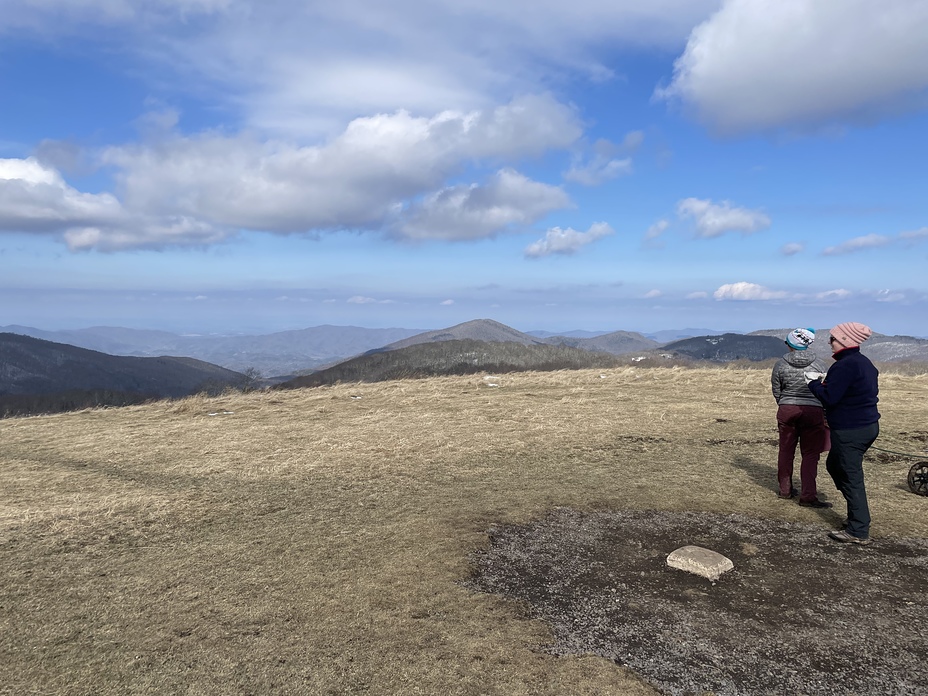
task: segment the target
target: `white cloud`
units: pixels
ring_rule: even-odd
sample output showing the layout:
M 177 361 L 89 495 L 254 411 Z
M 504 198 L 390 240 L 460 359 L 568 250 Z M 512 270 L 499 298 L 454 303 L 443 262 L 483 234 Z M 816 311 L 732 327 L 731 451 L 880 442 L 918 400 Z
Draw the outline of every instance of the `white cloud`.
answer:
M 780 250 L 783 255 L 788 256 L 792 256 L 800 253 L 805 250 L 805 243 L 788 243 L 783 245 Z
M 817 300 L 830 301 L 836 301 L 846 299 L 851 296 L 851 292 L 845 289 L 835 289 L 818 293 L 814 296 Z
M 632 170 L 632 162 L 631 158 L 603 160 L 596 158 L 586 163 L 572 166 L 564 175 L 565 180 L 588 186 L 596 186 L 622 175 L 630 174 Z
M 442 306 L 450 306 L 455 304 L 455 301 L 451 299 L 448 299 L 438 303 Z
M 69 25 L 85 26 L 92 23 L 102 25 L 125 25 L 135 23 L 144 26 L 160 21 L 185 21 L 196 15 L 210 14 L 230 8 L 235 0 L 43 0 L 39 3 L 32 0 L 4 0 L 4 11 L 0 18 L 0 31 L 14 29 L 30 29 L 48 32 L 56 30 L 49 26 L 49 18 L 55 18 Z
M 906 231 L 899 234 L 900 239 L 905 242 L 912 243 L 920 241 L 924 239 L 928 239 L 928 227 L 924 227 L 917 230 Z
M 395 301 L 387 299 L 388 300 L 378 300 L 374 298 L 363 296 L 354 296 L 347 299 L 346 302 L 352 304 L 395 304 Z
M 230 232 L 207 223 L 185 217 L 163 218 L 159 219 L 145 216 L 126 219 L 121 225 L 110 227 L 96 227 L 70 228 L 64 231 L 63 236 L 69 248 L 73 251 L 95 249 L 103 251 L 116 251 L 129 248 L 146 248 L 155 249 L 170 246 L 201 246 L 219 242 L 227 238 Z
M 0 34 L 26 29 L 42 35 L 74 35 L 95 39 L 103 35 L 111 46 L 136 60 L 201 84 L 214 93 L 222 93 L 234 108 L 244 110 L 248 127 L 295 136 L 329 129 L 356 115 L 409 109 L 428 113 L 448 108 L 468 110 L 487 106 L 513 94 L 536 90 L 555 76 L 567 74 L 594 81 L 612 78 L 613 69 L 596 55 L 596 47 L 616 45 L 678 50 L 692 27 L 716 7 L 719 0 L 614 0 L 578 0 L 569 4 L 559 0 L 471 0 L 395 1 L 362 0 L 340 3 L 308 2 L 293 0 L 4 0 L 0 21 Z
M 728 232 L 737 231 L 747 234 L 763 230 L 770 226 L 771 222 L 770 218 L 761 211 L 735 207 L 728 200 L 717 204 L 708 199 L 686 198 L 677 203 L 677 213 L 682 218 L 691 218 L 695 220 L 697 236 L 701 238 L 710 238 L 719 236 Z
M 901 292 L 887 289 L 875 292 L 874 297 L 877 302 L 881 302 L 892 303 L 904 301 L 906 299 L 906 295 Z
M 490 236 L 512 225 L 531 223 L 552 210 L 569 205 L 568 196 L 558 187 L 531 181 L 510 169 L 503 169 L 484 186 L 440 188 L 469 164 L 515 160 L 570 146 L 583 133 L 573 110 L 546 95 L 527 95 L 494 109 L 464 113 L 447 111 L 428 118 L 400 112 L 355 119 L 338 136 L 319 146 L 302 146 L 276 141 L 261 142 L 251 134 L 225 135 L 214 132 L 185 137 L 169 131 L 170 121 L 163 123 L 159 136 L 148 143 L 105 148 L 100 155 L 101 164 L 112 168 L 123 200 L 109 194 L 84 194 L 69 186 L 55 169 L 36 160 L 0 160 L 0 230 L 60 232 L 72 249 L 116 249 L 213 243 L 241 228 L 287 234 L 346 229 L 383 231 L 391 227 L 402 236 L 464 239 Z
M 723 132 L 817 126 L 885 116 L 925 106 L 928 77 L 928 4 L 920 0 L 813 2 L 806 0 L 783 0 L 760 3 L 756 0 L 726 0 L 719 11 L 692 31 L 685 52 L 676 60 L 672 84 L 655 92 L 660 97 L 679 100 L 706 123 Z
M 563 175 L 566 180 L 588 186 L 595 186 L 622 175 L 626 175 L 632 173 L 632 161 L 630 157 L 619 159 L 614 156 L 618 149 L 614 144 L 606 140 L 602 139 L 593 144 L 592 152 L 587 159 L 576 158 L 570 169 Z M 625 138 L 632 143 L 631 148 L 637 147 L 638 138 L 630 134 Z
M 32 158 L 24 159 L 0 159 L 0 231 L 53 232 L 90 226 L 118 224 L 125 216 L 117 199 L 109 193 L 97 194 L 81 193 L 68 185 L 57 171 Z
M 529 258 L 537 258 L 554 254 L 570 255 L 587 245 L 601 238 L 614 234 L 614 230 L 605 222 L 594 223 L 585 233 L 571 228 L 563 229 L 559 227 L 550 228 L 543 239 L 537 241 L 525 248 L 525 256 Z
M 648 228 L 644 236 L 645 243 L 652 242 L 662 235 L 665 230 L 669 227 L 670 222 L 664 219 L 660 219 Z
M 761 300 L 777 300 L 787 298 L 787 293 L 782 291 L 775 291 L 761 285 L 745 282 L 738 282 L 730 284 L 726 284 L 719 287 L 713 294 L 714 299 L 721 301 L 728 300 L 740 301 Z
M 698 292 L 693 292 L 686 295 L 686 299 L 690 300 L 705 299 L 709 297 L 709 293 L 702 291 L 696 291 Z
M 873 248 L 885 246 L 891 243 L 892 239 L 888 236 L 876 234 L 871 234 L 851 239 L 838 245 L 825 248 L 822 253 L 825 255 L 840 255 Z
M 59 233 L 72 251 L 96 248 L 105 252 L 128 247 L 161 247 L 174 244 L 199 245 L 216 242 L 228 236 L 228 230 L 190 217 L 174 215 L 149 215 L 131 211 L 123 207 L 115 196 L 108 193 L 90 194 L 79 192 L 66 183 L 58 171 L 32 158 L 0 160 L 0 231 Z
M 394 228 L 394 234 L 407 239 L 471 240 L 490 237 L 513 228 L 523 227 L 539 219 L 551 211 L 566 207 L 570 202 L 565 192 L 557 187 L 533 181 L 511 169 L 503 169 L 492 177 L 486 185 L 460 185 L 443 189 L 410 206 L 404 210 Z
M 643 299 L 652 299 L 661 297 L 663 295 L 662 291 L 656 289 L 652 289 L 643 295 Z
M 151 146 L 111 148 L 104 153 L 104 162 L 118 167 L 126 204 L 149 213 L 168 211 L 207 220 L 215 224 L 281 232 L 342 228 L 377 228 L 405 199 L 434 190 L 468 161 L 484 159 L 513 159 L 568 146 L 581 134 L 572 110 L 545 96 L 528 96 L 488 112 L 443 112 L 431 118 L 415 117 L 405 112 L 354 119 L 338 137 L 322 146 L 299 147 L 279 142 L 260 143 L 247 135 L 228 137 L 209 133 L 193 138 L 178 136 Z

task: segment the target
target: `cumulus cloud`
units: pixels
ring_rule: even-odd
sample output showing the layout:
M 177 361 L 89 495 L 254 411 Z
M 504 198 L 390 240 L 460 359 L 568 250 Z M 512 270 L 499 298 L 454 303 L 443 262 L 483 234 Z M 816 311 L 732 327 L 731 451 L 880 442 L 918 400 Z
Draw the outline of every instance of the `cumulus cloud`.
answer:
M 408 207 L 401 215 L 393 230 L 395 235 L 408 239 L 472 240 L 490 237 L 513 228 L 523 227 L 539 219 L 551 211 L 566 207 L 570 203 L 567 194 L 558 187 L 534 181 L 511 169 L 503 169 L 492 177 L 486 185 L 461 185 L 445 188 Z
M 709 297 L 709 293 L 702 291 L 695 291 L 697 292 L 692 292 L 686 295 L 686 299 L 690 300 L 705 299 Z
M 696 225 L 697 236 L 701 238 L 708 238 L 717 237 L 728 232 L 736 231 L 748 234 L 768 228 L 771 223 L 770 218 L 761 211 L 735 207 L 727 200 L 717 204 L 708 199 L 686 198 L 677 203 L 677 213 L 682 218 L 690 218 L 694 220 Z
M 565 180 L 574 182 L 587 186 L 595 186 L 622 175 L 626 175 L 632 173 L 632 159 L 628 157 L 619 159 L 615 156 L 618 150 L 614 144 L 602 138 L 593 145 L 592 152 L 587 159 L 576 158 L 569 170 L 564 173 Z M 640 143 L 637 137 L 630 134 L 625 139 L 631 143 L 630 148 L 636 148 Z
M 726 0 L 718 11 L 692 31 L 684 53 L 676 60 L 672 82 L 655 93 L 660 98 L 679 100 L 706 123 L 723 132 L 812 127 L 877 118 L 925 106 L 928 85 L 928 5 L 921 0 L 815 2 L 788 0 L 758 4 L 755 0 Z
M 81 193 L 67 184 L 56 169 L 35 159 L 1 161 L 0 170 L 0 230 L 58 232 L 73 249 L 114 249 L 212 243 L 242 229 L 288 234 L 347 229 L 384 231 L 415 238 L 470 239 L 491 236 L 512 226 L 534 222 L 548 212 L 570 204 L 561 188 L 531 180 L 506 167 L 483 185 L 444 187 L 446 181 L 472 164 L 515 160 L 570 146 L 583 133 L 573 109 L 546 95 L 527 95 L 497 108 L 468 112 L 445 111 L 431 117 L 416 117 L 404 111 L 354 119 L 337 137 L 317 146 L 300 146 L 281 141 L 262 141 L 250 134 L 227 135 L 213 131 L 185 137 L 168 129 L 154 139 L 140 144 L 105 148 L 99 155 L 100 163 L 112 169 L 121 195 Z
M 148 216 L 135 216 L 128 219 L 119 226 L 70 228 L 63 232 L 64 240 L 72 251 L 95 249 L 102 251 L 116 251 L 129 248 L 141 248 L 158 249 L 169 246 L 203 246 L 222 241 L 232 233 L 228 230 L 217 227 L 205 222 L 183 217 L 173 217 L 155 218 Z
M 201 245 L 220 241 L 230 234 L 229 230 L 188 216 L 168 214 L 147 214 L 125 208 L 116 197 L 109 193 L 93 194 L 82 193 L 67 184 L 58 171 L 33 158 L 0 160 L 0 231 L 59 233 L 72 251 L 95 248 L 106 252 L 128 247 L 157 248 L 169 245 Z
M 851 253 L 858 251 L 880 247 L 888 245 L 893 241 L 891 237 L 877 234 L 870 234 L 851 239 L 838 245 L 828 247 L 823 250 L 823 255 L 839 255 Z
M 775 300 L 784 299 L 788 297 L 787 293 L 783 291 L 775 291 L 763 286 L 757 284 L 746 282 L 738 282 L 730 284 L 726 284 L 719 287 L 713 294 L 714 299 L 721 301 L 732 300 L 736 301 L 767 300 Z
M 788 256 L 792 256 L 800 253 L 805 250 L 805 243 L 788 243 L 783 245 L 780 250 L 783 255 Z
M 429 119 L 401 112 L 354 119 L 339 136 L 324 145 L 301 147 L 279 142 L 262 143 L 245 134 L 231 137 L 208 133 L 195 137 L 178 136 L 151 146 L 109 148 L 104 154 L 104 163 L 116 166 L 127 204 L 147 212 L 171 210 L 177 214 L 196 216 L 218 224 L 285 233 L 334 228 L 377 228 L 404 200 L 434 190 L 468 161 L 487 159 L 515 159 L 570 145 L 581 133 L 572 110 L 547 96 L 528 96 L 487 112 L 443 112 Z
M 585 233 L 571 228 L 563 229 L 559 227 L 555 227 L 548 230 L 544 238 L 528 246 L 525 250 L 525 256 L 529 258 L 537 258 L 554 254 L 570 255 L 576 252 L 581 248 L 603 237 L 614 234 L 614 230 L 605 222 L 594 223 Z
M 32 232 L 53 232 L 92 226 L 111 226 L 121 221 L 125 216 L 119 201 L 109 193 L 93 194 L 81 193 L 67 184 L 58 171 L 32 158 L 22 159 L 0 159 L 0 230 Z

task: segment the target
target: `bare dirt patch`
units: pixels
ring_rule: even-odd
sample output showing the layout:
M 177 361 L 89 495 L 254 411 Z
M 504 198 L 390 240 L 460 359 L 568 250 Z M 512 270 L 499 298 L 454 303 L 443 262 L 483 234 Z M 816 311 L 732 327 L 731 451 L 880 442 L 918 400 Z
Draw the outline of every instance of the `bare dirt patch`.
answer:
M 534 524 L 496 526 L 489 531 L 491 546 L 475 556 L 474 588 L 523 600 L 529 614 L 550 624 L 554 635 L 553 654 L 595 654 L 632 669 L 666 694 L 927 694 L 928 683 L 923 650 L 928 641 L 926 588 L 928 584 L 928 541 L 919 539 L 881 539 L 865 548 L 828 541 L 821 526 L 741 516 L 679 512 L 630 511 L 585 513 L 562 507 Z M 666 566 L 666 554 L 688 543 L 722 552 L 736 567 L 715 582 Z

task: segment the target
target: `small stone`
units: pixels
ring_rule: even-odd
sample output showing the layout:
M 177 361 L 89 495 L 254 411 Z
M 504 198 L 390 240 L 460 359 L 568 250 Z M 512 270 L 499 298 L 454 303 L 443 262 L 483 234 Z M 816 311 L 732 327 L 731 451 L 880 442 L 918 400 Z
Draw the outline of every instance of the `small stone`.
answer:
M 680 548 L 669 554 L 667 558 L 667 565 L 672 567 L 704 577 L 714 582 L 724 573 L 733 569 L 734 565 L 730 559 L 712 550 L 697 546 L 688 545 Z

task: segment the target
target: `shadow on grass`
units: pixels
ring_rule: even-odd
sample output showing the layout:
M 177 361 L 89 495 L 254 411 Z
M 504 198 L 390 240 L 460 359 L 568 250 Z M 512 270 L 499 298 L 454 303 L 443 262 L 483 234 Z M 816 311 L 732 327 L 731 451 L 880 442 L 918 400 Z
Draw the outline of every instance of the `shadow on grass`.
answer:
M 776 466 L 757 463 L 752 458 L 741 456 L 733 458 L 732 466 L 743 470 L 756 485 L 763 489 L 770 491 L 771 496 L 775 496 L 778 491 Z M 812 510 L 827 524 L 839 529 L 844 518 L 844 499 L 838 491 L 834 489 L 829 476 L 825 472 L 824 479 L 827 489 L 830 493 L 827 497 L 821 495 L 822 489 L 822 467 L 820 467 L 817 483 L 819 491 L 819 497 L 824 500 L 828 500 L 833 503 L 834 508 L 807 508 Z M 798 503 L 798 499 L 793 501 L 781 500 L 783 504 Z
M 776 467 L 765 464 L 758 463 L 751 458 L 743 456 L 737 456 L 732 461 L 732 466 L 743 470 L 755 484 L 762 488 L 769 490 L 773 495 L 778 491 Z

